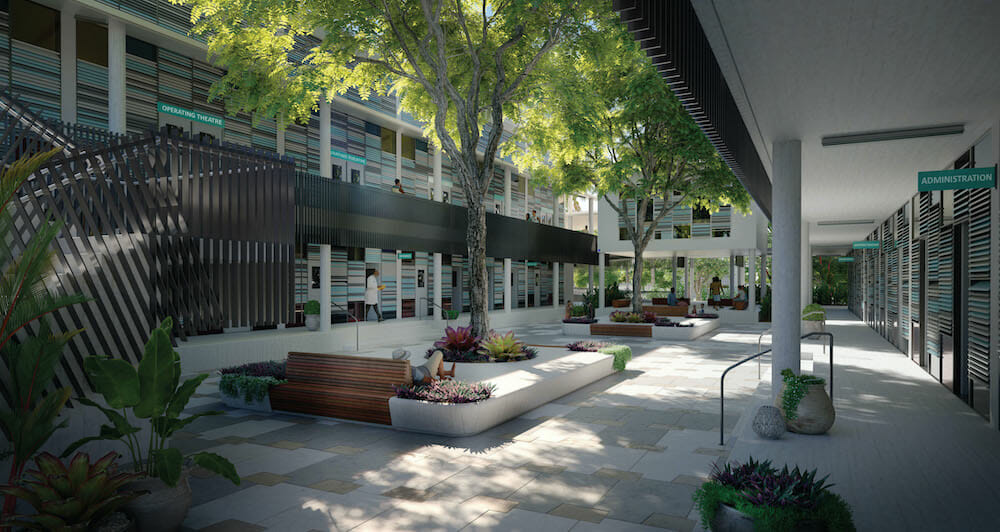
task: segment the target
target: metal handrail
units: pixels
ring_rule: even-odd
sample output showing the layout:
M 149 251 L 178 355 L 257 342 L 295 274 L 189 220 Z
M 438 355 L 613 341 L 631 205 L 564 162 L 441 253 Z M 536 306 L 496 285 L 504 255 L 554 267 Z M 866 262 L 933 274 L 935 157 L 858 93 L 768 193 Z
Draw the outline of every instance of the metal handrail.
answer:
M 424 300 L 432 305 L 432 308 L 437 307 L 442 313 L 446 322 L 446 326 L 449 326 L 450 319 L 447 317 L 449 316 L 448 312 L 451 312 L 451 310 L 445 309 L 440 305 L 439 305 L 429 298 L 425 297 L 420 298 Z
M 772 352 L 773 348 L 756 353 L 743 359 L 728 367 L 722 374 L 720 380 L 720 441 L 719 446 L 724 445 L 724 380 L 729 371 L 751 360 L 756 359 L 768 353 Z M 801 336 L 800 341 L 815 336 L 825 336 L 829 337 L 830 355 L 830 373 L 828 381 L 829 387 L 829 395 L 832 402 L 833 398 L 833 378 L 834 374 L 833 351 L 833 337 L 832 333 L 826 332 L 813 332 Z
M 770 334 L 773 330 L 769 328 L 762 332 L 761 333 L 758 338 L 758 352 L 761 352 L 762 339 L 764 336 Z M 761 362 L 758 357 L 758 381 L 761 377 Z
M 359 345 L 359 325 L 360 321 L 351 311 L 335 302 L 331 301 L 331 304 L 342 310 L 347 313 L 348 316 L 353 319 L 356 325 L 356 351 L 360 352 Z

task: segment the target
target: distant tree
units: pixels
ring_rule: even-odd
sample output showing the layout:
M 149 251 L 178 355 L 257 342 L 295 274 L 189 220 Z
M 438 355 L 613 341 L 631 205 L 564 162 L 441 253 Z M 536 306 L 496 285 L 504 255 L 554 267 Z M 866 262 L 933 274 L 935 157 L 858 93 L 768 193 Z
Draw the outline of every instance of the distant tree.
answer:
M 559 194 L 595 190 L 618 215 L 628 221 L 624 228 L 636 256 L 641 258 L 661 221 L 678 206 L 701 207 L 711 212 L 726 204 L 743 213 L 749 209 L 750 197 L 626 30 L 611 15 L 596 22 L 599 31 L 563 45 L 552 59 L 554 75 L 548 77 L 539 90 L 533 93 L 516 118 L 520 126 L 516 137 L 523 145 L 508 147 L 519 166 L 530 168 L 534 177 L 550 184 Z M 635 260 L 631 277 L 633 311 L 641 312 L 643 260 Z
M 383 94 L 393 91 L 400 96 L 402 107 L 426 124 L 425 134 L 449 156 L 468 204 L 466 240 L 470 265 L 471 325 L 477 335 L 488 333 L 485 203 L 505 118 L 544 78 L 550 52 L 559 43 L 593 31 L 592 14 L 609 9 L 602 0 L 415 0 L 406 2 L 363 0 L 301 0 L 294 2 L 274 0 L 170 0 L 192 6 L 193 33 L 207 39 L 210 60 L 227 71 L 210 93 L 224 99 L 230 112 L 251 111 L 285 121 L 308 118 L 319 98 L 329 99 L 354 87 L 366 98 L 374 91 Z M 298 38 L 311 35 L 322 36 L 322 43 L 308 50 L 304 63 L 289 58 Z

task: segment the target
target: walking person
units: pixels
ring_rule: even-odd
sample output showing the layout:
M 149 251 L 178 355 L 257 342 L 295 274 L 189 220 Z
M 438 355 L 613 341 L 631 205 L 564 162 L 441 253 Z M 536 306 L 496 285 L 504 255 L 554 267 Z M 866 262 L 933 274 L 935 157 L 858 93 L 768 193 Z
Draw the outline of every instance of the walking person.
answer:
M 385 285 L 380 285 L 377 277 L 380 272 L 376 269 L 368 276 L 366 281 L 365 304 L 365 314 L 366 320 L 369 310 L 374 307 L 377 316 L 378 322 L 383 322 L 383 317 L 378 306 L 378 292 L 384 289 Z
M 719 310 L 721 302 L 721 295 L 723 288 L 721 281 L 718 276 L 714 276 L 710 285 L 710 293 L 712 304 L 715 310 Z

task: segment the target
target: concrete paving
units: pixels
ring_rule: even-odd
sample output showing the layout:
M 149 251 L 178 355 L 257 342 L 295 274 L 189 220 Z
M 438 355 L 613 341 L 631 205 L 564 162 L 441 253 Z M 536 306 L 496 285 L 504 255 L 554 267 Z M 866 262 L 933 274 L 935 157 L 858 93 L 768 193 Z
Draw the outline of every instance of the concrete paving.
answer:
M 985 422 L 857 320 L 844 314 L 834 316 L 830 329 L 837 337 L 837 423 L 828 437 L 789 436 L 773 443 L 756 440 L 748 426 L 749 415 L 768 394 L 769 367 L 764 364 L 760 382 L 756 363 L 747 364 L 727 377 L 727 445 L 718 446 L 718 377 L 726 366 L 756 350 L 760 325 L 730 325 L 696 341 L 665 344 L 649 339 L 615 339 L 631 346 L 635 357 L 626 369 L 478 435 L 465 438 L 448 438 L 400 432 L 384 427 L 281 414 L 266 415 L 236 410 L 196 421 L 172 443 L 186 450 L 212 450 L 233 460 L 243 481 L 240 487 L 200 472 L 192 481 L 194 503 L 185 523 L 188 530 L 683 530 L 700 530 L 690 497 L 718 461 L 749 456 L 819 468 L 853 506 L 860 530 L 995 529 L 984 525 L 998 522 L 997 491 L 989 482 L 1000 471 L 999 436 Z M 516 328 L 529 343 L 555 345 L 568 343 L 557 324 Z M 199 389 L 196 411 L 221 408 L 213 378 Z M 818 345 L 807 346 L 804 367 L 826 375 Z M 948 527 L 921 526 L 948 522 Z

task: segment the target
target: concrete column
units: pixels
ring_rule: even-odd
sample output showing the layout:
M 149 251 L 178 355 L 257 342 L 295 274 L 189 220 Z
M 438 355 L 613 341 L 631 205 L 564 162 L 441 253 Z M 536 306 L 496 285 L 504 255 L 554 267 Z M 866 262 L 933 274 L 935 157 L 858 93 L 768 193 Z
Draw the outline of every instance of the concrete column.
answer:
M 525 302 L 525 309 L 529 308 L 529 299 L 528 297 L 531 292 L 530 290 L 531 278 L 530 271 L 528 267 L 528 262 L 526 259 L 524 262 L 524 271 L 525 273 L 523 285 L 524 286 Z
M 564 292 L 566 301 L 573 301 L 575 284 L 574 275 L 574 263 L 567 263 L 563 265 L 563 276 Z
M 749 282 L 748 281 L 747 291 L 748 311 L 755 313 L 756 311 L 756 264 L 756 249 L 750 249 L 749 254 L 747 258 L 748 262 Z M 754 321 L 756 321 L 756 315 L 754 315 Z
M 599 285 L 598 289 L 599 293 L 598 308 L 602 308 L 605 306 L 606 284 L 606 270 L 605 266 L 606 262 L 606 254 L 603 252 L 599 252 Z
M 433 174 L 434 186 L 433 199 L 436 201 L 443 201 L 442 161 L 442 152 L 440 148 L 436 147 L 434 148 L 433 163 Z
M 442 321 L 442 294 L 443 290 L 442 267 L 442 253 L 433 253 L 433 301 L 434 305 L 432 311 L 435 321 Z
M 559 211 L 559 197 L 553 193 L 552 210 L 552 217 L 550 221 L 550 225 L 557 227 L 561 227 L 558 221 Z
M 331 298 L 332 294 L 331 287 L 331 246 L 327 244 L 320 244 L 319 249 L 320 273 L 319 294 L 320 292 L 320 331 L 328 331 L 331 326 Z
M 594 217 L 594 202 L 593 197 L 588 197 L 588 233 L 595 234 Z
M 552 275 L 553 283 L 553 307 L 559 307 L 559 297 L 560 293 L 559 288 L 560 283 L 559 274 L 559 263 L 554 261 L 552 265 L 553 271 Z
M 802 257 L 801 234 L 802 227 L 801 208 L 801 140 L 792 140 L 773 143 L 773 162 L 772 173 L 774 280 L 772 306 L 772 398 L 777 397 L 782 380 L 780 372 L 788 367 L 797 374 L 800 370 L 801 354 L 800 344 L 801 262 Z
M 61 98 L 60 106 L 61 110 L 61 120 L 65 122 L 77 122 L 77 87 L 76 64 L 77 60 L 76 41 L 76 24 L 74 4 L 66 3 L 60 13 L 60 18 Z
M 514 305 L 513 300 L 512 273 L 512 259 L 508 258 L 503 259 L 504 275 L 504 311 L 508 313 L 512 311 Z
M 526 215 L 530 215 L 531 213 L 529 197 L 530 197 L 530 176 L 526 173 L 521 177 L 524 181 L 524 210 Z
M 326 100 L 326 95 L 321 95 L 319 106 L 319 137 L 320 173 L 321 177 L 332 178 L 331 130 L 331 107 L 330 102 Z
M 402 132 L 399 130 L 397 130 L 396 135 L 396 177 L 402 184 Z M 397 115 L 399 111 L 399 107 L 397 103 Z
M 503 192 L 504 196 L 503 205 L 503 214 L 510 217 L 512 213 L 511 196 L 511 170 L 509 166 L 504 166 L 504 187 Z
M 735 286 L 736 276 L 735 257 L 731 253 L 729 260 L 729 287 L 731 294 Z
M 125 111 L 126 103 L 125 89 L 126 83 L 125 47 L 126 31 L 124 21 L 109 17 L 108 24 L 108 122 L 110 132 L 117 133 L 126 133 L 126 115 Z
M 811 303 L 812 299 L 812 264 L 811 247 L 809 241 L 809 222 L 803 220 L 801 224 L 801 304 L 800 309 Z
M 396 319 L 402 319 L 402 275 L 402 261 L 400 257 L 399 250 L 396 250 L 396 292 L 395 296 L 396 314 Z M 416 303 L 414 307 L 420 307 Z M 415 315 L 416 313 L 416 308 L 415 309 Z
M 676 295 L 678 298 L 681 296 L 677 288 L 677 257 L 675 254 L 671 259 L 671 274 L 672 272 L 671 280 L 672 278 L 671 286 L 674 290 Z
M 692 305 L 694 303 L 694 299 L 690 293 L 690 279 L 691 257 L 689 256 L 685 258 L 684 274 L 683 287 L 683 297 L 687 297 Z

